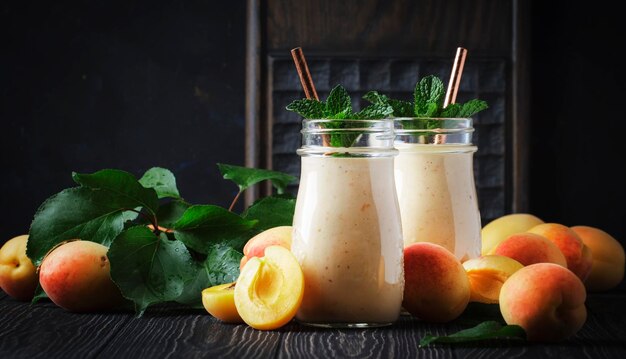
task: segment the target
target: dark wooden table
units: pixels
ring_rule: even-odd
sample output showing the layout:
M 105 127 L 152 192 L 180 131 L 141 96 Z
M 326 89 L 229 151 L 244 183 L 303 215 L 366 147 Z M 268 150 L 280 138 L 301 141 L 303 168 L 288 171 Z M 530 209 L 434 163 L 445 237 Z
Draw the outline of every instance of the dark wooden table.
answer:
M 455 321 L 445 324 L 428 324 L 404 315 L 394 326 L 375 329 L 326 330 L 310 328 L 293 322 L 276 331 L 257 331 L 245 325 L 224 325 L 202 310 L 193 310 L 172 306 L 151 307 L 141 318 L 129 312 L 75 314 L 57 307 L 48 300 L 33 305 L 13 300 L 0 291 L 0 358 L 195 358 L 309 358 L 413 358 L 417 357 L 490 358 L 528 357 L 575 358 L 626 358 L 626 293 L 590 294 L 587 301 L 589 315 L 586 324 L 574 337 L 560 343 L 542 344 L 522 342 L 494 342 L 451 346 L 439 345 L 420 348 L 418 342 L 425 333 L 449 334 L 471 326 L 481 320 L 493 319 L 497 306 L 474 305 Z

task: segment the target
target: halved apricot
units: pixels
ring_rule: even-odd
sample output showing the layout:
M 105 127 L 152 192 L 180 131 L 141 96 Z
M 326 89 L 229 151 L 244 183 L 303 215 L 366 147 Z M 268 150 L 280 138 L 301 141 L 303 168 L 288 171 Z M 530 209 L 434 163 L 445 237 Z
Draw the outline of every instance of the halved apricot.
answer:
M 213 316 L 225 322 L 232 323 L 242 323 L 243 321 L 236 308 L 234 299 L 234 295 L 236 284 L 235 282 L 213 286 L 202 290 L 202 302 L 205 309 Z
M 514 273 L 525 266 L 511 258 L 498 255 L 486 255 L 477 258 L 471 259 L 462 264 L 465 269 L 469 278 L 471 291 L 470 297 L 470 301 L 492 304 L 498 303 L 501 288 L 505 281 Z
M 279 328 L 288 323 L 295 315 L 302 301 L 304 290 L 304 277 L 300 265 L 290 250 L 280 246 L 273 245 L 266 248 L 264 257 L 251 257 L 244 266 L 237 281 L 234 298 L 236 307 L 243 320 L 253 328 L 261 330 L 271 330 Z

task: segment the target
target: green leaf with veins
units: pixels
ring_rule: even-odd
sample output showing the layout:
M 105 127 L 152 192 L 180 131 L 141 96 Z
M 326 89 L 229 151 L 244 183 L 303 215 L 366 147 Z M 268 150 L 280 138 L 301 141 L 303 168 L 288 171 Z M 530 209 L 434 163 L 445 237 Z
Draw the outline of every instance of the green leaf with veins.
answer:
M 212 246 L 205 260 L 201 263 L 196 263 L 194 267 L 195 273 L 192 279 L 186 283 L 182 293 L 176 300 L 176 302 L 187 305 L 194 308 L 203 309 L 201 297 L 201 293 L 203 289 L 213 286 L 227 283 L 234 282 L 238 279 L 240 262 L 243 254 L 229 246 L 222 244 L 217 244 Z
M 80 239 L 92 241 L 108 246 L 124 228 L 124 222 L 137 218 L 137 213 L 130 210 L 149 200 L 149 198 L 141 201 L 134 197 L 116 192 L 104 190 L 95 190 L 85 187 L 78 187 L 66 189 L 48 199 L 40 206 L 35 215 L 29 231 L 29 239 L 27 243 L 27 254 L 35 266 L 41 265 L 41 261 L 48 251 L 61 242 L 72 239 Z
M 138 180 L 131 174 L 125 171 L 112 169 L 104 169 L 91 174 L 85 174 L 73 173 L 72 176 L 75 182 L 85 187 L 88 187 L 94 190 L 108 192 L 111 198 L 118 198 L 118 202 L 130 203 L 128 209 L 142 207 L 153 215 L 155 214 L 159 205 L 158 201 L 158 197 L 155 190 L 151 188 L 146 188 L 140 184 Z
M 414 112 L 417 117 L 432 117 L 442 105 L 445 92 L 444 84 L 439 78 L 433 75 L 429 75 L 420 80 L 416 86 L 414 92 Z
M 526 334 L 523 328 L 517 325 L 503 325 L 495 321 L 485 321 L 472 328 L 462 330 L 453 334 L 446 336 L 435 336 L 427 334 L 420 341 L 420 348 L 434 343 L 443 344 L 453 344 L 493 340 L 525 340 Z
M 392 107 L 388 104 L 373 104 L 368 106 L 354 115 L 354 118 L 359 119 L 383 119 L 391 115 L 394 111 Z
M 295 198 L 283 196 L 272 196 L 262 198 L 256 201 L 243 212 L 242 217 L 247 220 L 257 220 L 258 224 L 256 228 L 259 232 L 270 228 L 281 226 L 291 226 L 293 222 L 293 217 L 295 210 Z
M 278 194 L 282 194 L 288 185 L 296 180 L 296 177 L 281 172 L 269 170 L 244 167 L 217 163 L 218 167 L 224 179 L 228 179 L 234 182 L 239 186 L 239 190 L 243 191 L 253 185 L 265 180 L 270 180 L 272 184 L 277 190 Z
M 334 119 L 344 119 L 349 118 L 352 113 L 352 106 L 351 99 L 346 89 L 340 85 L 336 85 L 331 91 L 326 101 L 326 105 L 325 118 Z
M 314 99 L 302 99 L 300 100 L 295 100 L 286 107 L 287 110 L 294 112 L 305 118 L 317 119 L 321 119 L 325 117 L 326 108 L 325 104 L 321 102 Z
M 479 112 L 483 110 L 488 108 L 487 102 L 477 99 L 473 99 L 463 104 L 459 112 L 458 116 L 463 118 L 470 117 Z
M 193 205 L 181 200 L 174 200 L 163 204 L 160 206 L 157 212 L 157 220 L 159 226 L 171 229 L 174 225 L 182 216 L 187 209 Z
M 136 311 L 140 316 L 152 304 L 176 300 L 182 293 L 186 283 L 193 279 L 194 273 L 192 264 L 193 260 L 185 245 L 179 241 L 168 240 L 165 234 L 161 233 L 158 237 L 145 226 L 137 226 L 128 229 L 121 233 L 111 245 L 107 255 L 111 264 L 111 276 L 113 280 L 120 289 L 124 297 L 134 302 Z
M 139 180 L 141 185 L 147 188 L 153 188 L 156 192 L 159 199 L 164 198 L 170 198 L 179 199 L 181 198 L 176 184 L 176 179 L 172 172 L 167 169 L 158 167 L 153 167 L 144 173 L 144 175 Z
M 414 106 L 412 102 L 408 101 L 399 100 L 393 99 L 389 99 L 389 104 L 393 110 L 392 114 L 396 117 L 414 117 Z
M 185 211 L 183 215 L 174 225 L 174 236 L 190 248 L 200 253 L 207 254 L 215 244 L 222 243 L 230 246 L 238 250 L 242 250 L 244 244 L 250 237 L 251 230 L 255 228 L 257 221 L 244 219 L 240 216 L 221 207 L 212 205 L 194 205 Z
M 423 118 L 428 117 L 451 118 L 464 118 L 469 117 L 489 107 L 485 101 L 474 99 L 463 104 L 453 103 L 443 108 L 443 100 L 445 93 L 443 82 L 435 76 L 431 75 L 420 80 L 416 85 L 414 92 L 414 102 L 392 99 L 387 96 L 376 91 L 369 91 L 363 98 L 374 104 L 388 104 L 393 108 L 393 117 L 412 117 Z M 429 124 L 428 128 L 433 127 Z

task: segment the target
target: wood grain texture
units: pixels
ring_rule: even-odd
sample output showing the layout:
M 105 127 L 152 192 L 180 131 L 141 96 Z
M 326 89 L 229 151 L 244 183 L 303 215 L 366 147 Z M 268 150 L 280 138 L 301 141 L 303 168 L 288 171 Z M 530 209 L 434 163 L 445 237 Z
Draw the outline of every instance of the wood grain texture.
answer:
M 454 345 L 435 345 L 419 348 L 419 340 L 427 334 L 448 335 L 486 320 L 501 320 L 498 305 L 472 305 L 457 320 L 442 324 L 426 323 L 409 316 L 403 316 L 392 326 L 370 329 L 319 329 L 301 325 L 294 321 L 280 329 L 272 331 L 257 331 L 244 324 L 234 325 L 222 323 L 201 310 L 191 310 L 171 305 L 152 307 L 140 318 L 129 312 L 79 314 L 66 312 L 48 301 L 43 301 L 33 306 L 7 298 L 0 301 L 0 358 L 134 358 L 390 358 L 418 357 L 423 358 L 508 358 L 543 357 L 621 358 L 626 356 L 626 310 L 623 304 L 626 299 L 626 293 L 590 295 L 587 301 L 589 316 L 585 325 L 573 338 L 557 343 L 539 343 L 495 341 Z
M 281 335 L 279 331 L 257 331 L 246 325 L 223 324 L 204 311 L 165 307 L 151 309 L 141 318 L 133 317 L 126 326 L 120 330 L 101 355 L 106 358 L 132 357 L 183 358 L 269 358 L 275 355 Z
M 42 301 L 32 306 L 28 303 L 16 301 L 9 298 L 0 302 L 0 358 L 86 358 L 95 357 L 108 343 L 112 337 L 129 319 L 128 313 L 112 313 L 108 314 L 90 313 L 81 314 L 68 312 L 58 307 L 49 301 Z
M 318 50 L 352 52 L 385 51 L 423 53 L 440 53 L 446 57 L 461 44 L 472 52 L 508 56 L 511 48 L 512 23 L 512 2 L 497 0 L 461 1 L 415 1 L 407 0 L 385 1 L 361 1 L 357 0 L 337 1 L 327 1 L 307 0 L 295 2 L 287 0 L 268 0 L 267 5 L 267 20 L 268 48 L 281 50 L 301 46 L 306 50 Z

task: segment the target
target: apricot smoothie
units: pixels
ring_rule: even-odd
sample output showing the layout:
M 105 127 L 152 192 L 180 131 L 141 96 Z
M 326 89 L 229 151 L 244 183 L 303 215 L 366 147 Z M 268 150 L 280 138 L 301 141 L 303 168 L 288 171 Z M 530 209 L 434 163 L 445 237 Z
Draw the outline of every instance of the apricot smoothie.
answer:
M 395 188 L 393 156 L 398 152 L 392 148 L 392 134 L 385 149 L 344 148 L 333 152 L 335 148 L 321 146 L 312 152 L 308 146 L 304 146 L 298 152 L 301 156 L 301 176 L 293 223 L 292 251 L 302 267 L 305 280 L 304 298 L 295 319 L 305 324 L 332 327 L 361 327 L 387 325 L 396 321 L 400 314 L 404 286 L 402 230 Z M 391 128 L 382 121 L 377 121 L 385 126 Z
M 394 215 L 397 211 L 394 190 L 393 177 L 388 175 L 393 171 L 393 158 L 341 158 L 303 157 L 301 184 L 293 225 L 294 229 L 292 251 L 300 263 L 305 277 L 305 292 L 302 304 L 296 318 L 305 322 L 335 322 L 390 323 L 397 319 L 401 308 L 403 288 L 402 253 L 402 234 L 399 219 Z
M 481 252 L 481 224 L 473 172 L 473 155 L 477 148 L 470 143 L 471 135 L 471 123 L 464 119 L 446 121 L 448 125 L 454 124 L 457 129 L 444 135 L 439 134 L 428 137 L 428 131 L 422 132 L 412 129 L 403 133 L 399 129 L 395 146 L 400 151 L 395 160 L 395 177 L 403 228 L 403 237 L 405 246 L 412 243 L 425 241 L 442 245 L 453 253 L 462 261 L 480 256 Z M 407 140 L 414 135 L 426 137 L 416 143 Z M 432 143 L 439 141 L 443 143 Z

